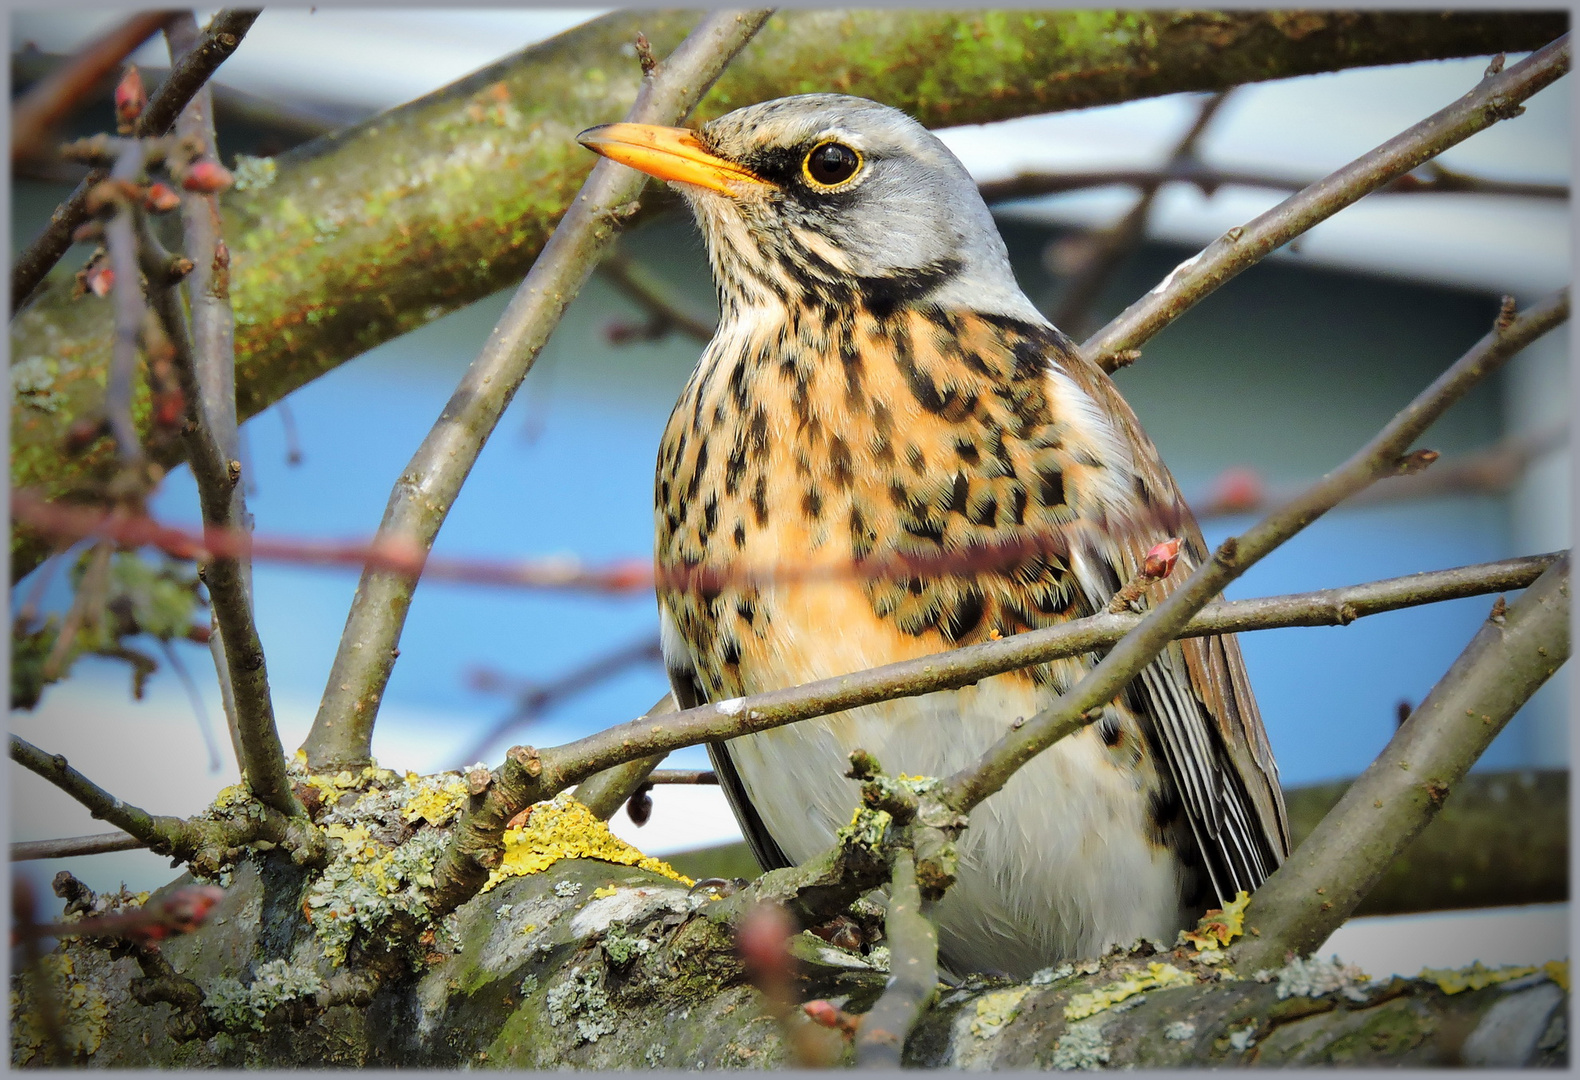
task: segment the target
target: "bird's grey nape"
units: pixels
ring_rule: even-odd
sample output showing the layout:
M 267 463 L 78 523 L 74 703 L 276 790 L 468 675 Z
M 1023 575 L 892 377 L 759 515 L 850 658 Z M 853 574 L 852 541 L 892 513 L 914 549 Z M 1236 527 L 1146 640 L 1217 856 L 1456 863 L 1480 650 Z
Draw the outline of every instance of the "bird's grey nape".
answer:
M 705 196 L 714 205 L 696 214 L 712 245 L 726 241 L 720 217 L 742 213 L 757 247 L 806 245 L 808 235 L 822 241 L 809 259 L 814 266 L 830 247 L 844 258 L 840 273 L 872 278 L 932 277 L 936 282 L 925 299 L 944 306 L 1009 316 L 1042 325 L 1047 322 L 1015 281 L 1004 243 L 971 175 L 941 140 L 904 112 L 860 98 L 825 93 L 786 98 L 736 110 L 704 126 L 702 136 L 720 156 L 754 167 L 774 169 L 785 194 L 763 205 Z M 796 174 L 808 149 L 829 139 L 850 146 L 862 156 L 862 169 L 848 185 L 829 195 L 809 190 Z

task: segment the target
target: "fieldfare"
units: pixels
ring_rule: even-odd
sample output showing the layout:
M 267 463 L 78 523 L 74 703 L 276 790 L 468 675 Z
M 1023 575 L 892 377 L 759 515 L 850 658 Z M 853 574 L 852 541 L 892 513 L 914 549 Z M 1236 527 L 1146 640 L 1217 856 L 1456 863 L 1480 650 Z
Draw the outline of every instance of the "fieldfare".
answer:
M 1114 385 L 1020 291 L 996 226 L 966 169 L 937 138 L 904 113 L 858 98 L 817 93 L 741 108 L 694 131 L 632 124 L 597 126 L 578 137 L 586 148 L 672 183 L 690 205 L 705 239 L 721 302 L 721 324 L 678 400 L 659 448 L 654 513 L 663 647 L 672 686 L 682 707 L 792 686 L 1094 614 L 1138 571 L 1149 548 L 1172 535 L 1184 538 L 1178 581 L 1206 556 L 1202 537 L 1169 472 Z M 1288 829 L 1274 762 L 1234 637 L 1175 641 L 1092 725 L 1041 754 L 974 812 L 960 842 L 959 879 L 934 909 L 945 965 L 1023 977 L 1044 965 L 1146 937 L 1170 942 L 1205 909 L 1256 887 L 1288 853 Z M 868 749 L 889 772 L 943 776 L 971 762 L 1019 718 L 1031 717 L 1077 680 L 1094 659 L 1080 656 L 986 679 L 967 688 L 877 704 L 728 741 L 710 748 L 721 782 L 749 843 L 765 869 L 802 861 L 829 847 L 858 802 L 857 783 L 844 777 L 852 749 Z M 964 561 L 935 573 L 862 575 L 861 566 L 954 556 Z M 969 558 L 1031 539 L 1042 548 L 976 566 Z M 736 573 L 776 566 L 828 570 L 770 581 Z

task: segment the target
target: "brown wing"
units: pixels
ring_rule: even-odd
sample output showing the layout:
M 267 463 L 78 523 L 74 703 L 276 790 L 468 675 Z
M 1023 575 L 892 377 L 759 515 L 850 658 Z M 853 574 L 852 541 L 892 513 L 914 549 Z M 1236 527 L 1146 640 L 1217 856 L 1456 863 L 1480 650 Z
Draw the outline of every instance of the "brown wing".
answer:
M 1232 900 L 1237 891 L 1254 889 L 1290 852 L 1288 824 L 1277 769 L 1234 635 L 1177 640 L 1143 673 L 1129 691 L 1154 723 L 1220 900 Z M 1145 501 L 1177 507 L 1184 548 L 1181 567 L 1151 598 L 1157 602 L 1207 556 L 1203 538 L 1172 477 L 1134 415 L 1105 373 L 1081 359 L 1071 344 L 1055 359 L 1062 371 L 1096 402 L 1130 443 L 1139 492 Z M 1099 610 L 1115 590 L 1137 572 L 1151 546 L 1165 538 L 1155 528 L 1110 518 L 1093 555 L 1107 561 L 1111 575 L 1107 594 L 1090 597 Z

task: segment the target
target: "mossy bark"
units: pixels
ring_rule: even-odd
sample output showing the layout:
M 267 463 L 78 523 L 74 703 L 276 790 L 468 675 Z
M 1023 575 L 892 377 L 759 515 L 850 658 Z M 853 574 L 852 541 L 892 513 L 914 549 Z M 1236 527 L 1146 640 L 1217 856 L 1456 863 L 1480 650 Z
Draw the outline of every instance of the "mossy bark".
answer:
M 676 45 L 698 17 L 685 11 L 613 14 L 505 59 L 424 98 L 283 155 L 273 183 L 227 195 L 224 207 L 236 325 L 238 408 L 244 419 L 355 355 L 511 283 L 525 273 L 593 163 L 572 138 L 582 128 L 621 117 L 634 99 L 641 75 L 627 49 L 641 29 L 661 57 Z M 804 11 L 777 14 L 697 109 L 702 120 L 746 103 L 794 93 L 832 90 L 872 97 L 911 111 L 930 125 L 969 123 L 1358 66 L 1536 48 L 1567 29 L 1564 13 L 1054 11 L 1048 12 Z M 12 363 L 31 363 L 23 391 L 13 378 L 11 482 L 57 496 L 101 480 L 114 463 L 109 441 L 71 460 L 59 451 L 68 425 L 101 405 L 111 333 L 107 304 L 70 298 L 69 268 L 61 268 L 52 285 L 12 321 Z M 13 530 L 13 574 L 30 570 L 48 550 L 35 536 Z M 139 424 L 146 422 L 146 393 L 135 408 Z
M 322 1008 L 305 996 L 252 994 L 261 1012 L 234 1003 L 209 1015 L 213 1033 L 184 1043 L 170 1036 L 171 1005 L 138 1003 L 138 965 L 73 939 L 60 949 L 70 971 L 56 989 L 75 1004 L 67 1022 L 67 1040 L 86 1049 L 74 1063 L 100 1067 L 235 1067 L 370 1066 L 588 1068 L 768 1068 L 788 1064 L 784 1035 L 745 980 L 727 927 L 710 909 L 728 907 L 689 896 L 677 883 L 646 871 L 589 860 L 565 860 L 539 874 L 510 880 L 464 905 L 367 1002 Z M 1341 993 L 1279 997 L 1279 981 L 1232 980 L 1180 953 L 1157 955 L 1114 954 L 1037 987 L 979 978 L 942 992 L 906 1045 L 906 1065 L 1009 1068 L 1303 1065 L 1564 1065 L 1567 1061 L 1566 993 L 1542 973 L 1450 995 L 1431 982 L 1398 979 L 1352 998 Z M 222 980 L 251 981 L 270 964 L 288 985 L 332 985 L 347 973 L 327 964 L 301 911 L 303 873 L 281 858 L 240 865 L 226 898 L 200 932 L 164 943 L 164 957 L 217 1003 Z M 803 998 L 824 997 L 858 1013 L 870 1007 L 887 979 L 868 960 L 804 934 L 795 940 Z M 1174 964 L 1194 981 L 1130 997 L 1089 1017 L 1065 1018 L 1073 999 L 1162 962 Z M 49 1061 L 29 991 L 13 1007 L 13 1064 L 34 1067 Z

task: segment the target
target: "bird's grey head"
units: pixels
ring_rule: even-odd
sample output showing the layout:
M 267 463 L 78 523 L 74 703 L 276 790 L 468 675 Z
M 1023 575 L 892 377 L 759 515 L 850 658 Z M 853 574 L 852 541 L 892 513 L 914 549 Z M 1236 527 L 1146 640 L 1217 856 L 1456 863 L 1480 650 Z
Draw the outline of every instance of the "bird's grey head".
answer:
M 812 94 L 771 101 L 727 113 L 696 132 L 620 124 L 593 129 L 580 137 L 589 148 L 671 181 L 689 202 L 705 236 L 725 309 L 796 302 L 866 301 L 880 307 L 916 301 L 1043 321 L 1014 280 L 1003 241 L 969 174 L 943 143 L 910 116 L 874 102 L 844 95 Z

